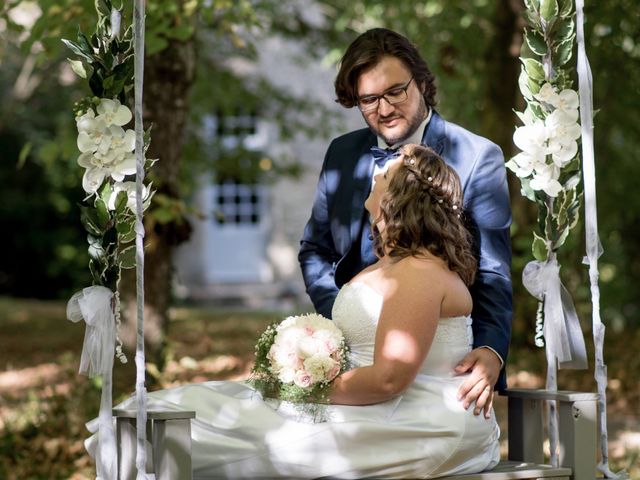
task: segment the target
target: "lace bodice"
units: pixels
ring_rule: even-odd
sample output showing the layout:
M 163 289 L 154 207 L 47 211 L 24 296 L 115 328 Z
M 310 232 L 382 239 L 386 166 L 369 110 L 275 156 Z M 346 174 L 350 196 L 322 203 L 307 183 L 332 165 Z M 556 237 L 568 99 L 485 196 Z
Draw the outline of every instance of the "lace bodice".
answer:
M 382 307 L 383 299 L 382 295 L 366 284 L 359 282 L 352 282 L 343 286 L 339 293 L 334 305 L 332 315 L 333 319 L 343 332 L 351 351 L 351 362 L 354 367 L 373 364 L 373 358 L 376 329 Z M 467 316 L 459 316 L 440 319 L 429 353 L 421 369 L 421 373 L 436 374 L 449 374 L 454 365 L 470 350 L 472 345 L 471 318 Z

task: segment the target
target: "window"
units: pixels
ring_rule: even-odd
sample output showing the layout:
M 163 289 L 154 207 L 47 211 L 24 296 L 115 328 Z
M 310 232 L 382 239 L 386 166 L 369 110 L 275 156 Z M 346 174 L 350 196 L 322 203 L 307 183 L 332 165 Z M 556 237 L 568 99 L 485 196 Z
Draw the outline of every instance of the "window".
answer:
M 217 185 L 217 192 L 215 196 L 215 219 L 218 224 L 254 225 L 260 223 L 264 204 L 265 204 L 265 194 L 264 187 L 260 185 L 250 185 L 242 184 L 232 180 L 227 180 L 222 183 Z

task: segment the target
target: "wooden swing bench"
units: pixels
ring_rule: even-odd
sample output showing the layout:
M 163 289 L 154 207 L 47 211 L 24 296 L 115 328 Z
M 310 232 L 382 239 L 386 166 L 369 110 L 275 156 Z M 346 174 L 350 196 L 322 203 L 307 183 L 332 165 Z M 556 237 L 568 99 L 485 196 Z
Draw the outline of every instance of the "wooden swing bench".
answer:
M 500 462 L 494 469 L 481 473 L 442 477 L 448 480 L 509 480 L 513 479 L 592 480 L 596 478 L 597 418 L 597 394 L 566 391 L 555 391 L 520 389 L 511 389 L 502 393 L 508 400 L 508 459 Z M 194 411 L 170 412 L 148 411 L 147 436 L 152 446 L 147 465 L 147 473 L 155 473 L 155 480 L 192 480 L 191 455 L 191 429 L 190 420 L 196 416 Z M 116 420 L 116 428 L 118 463 L 118 480 L 136 480 L 135 458 L 136 454 L 136 410 L 113 410 Z M 544 405 L 546 400 L 557 400 L 559 422 L 559 468 L 544 464 L 543 446 L 544 438 L 544 424 L 543 417 Z

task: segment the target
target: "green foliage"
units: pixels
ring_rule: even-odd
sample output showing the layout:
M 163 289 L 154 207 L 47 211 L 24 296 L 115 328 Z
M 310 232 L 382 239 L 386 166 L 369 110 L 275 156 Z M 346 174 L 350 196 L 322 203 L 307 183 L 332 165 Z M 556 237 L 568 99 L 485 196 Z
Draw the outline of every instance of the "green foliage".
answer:
M 97 24 L 95 31 L 89 39 L 80 29 L 76 42 L 63 39 L 63 43 L 80 59 L 71 62 L 72 70 L 87 80 L 92 94 L 77 103 L 74 110 L 78 119 L 89 116 L 89 122 L 100 117 L 104 99 L 117 99 L 125 106 L 133 91 L 134 64 L 132 27 L 128 27 L 124 35 L 120 35 L 121 7 L 117 8 L 108 0 L 96 0 Z M 136 248 L 132 243 L 135 238 L 134 224 L 136 220 L 135 214 L 128 205 L 128 192 L 122 189 L 123 183 L 116 182 L 108 171 L 101 181 L 98 190 L 87 190 L 88 195 L 79 206 L 81 222 L 88 234 L 89 269 L 93 278 L 94 285 L 103 285 L 115 291 L 120 278 L 120 270 L 134 268 L 136 264 Z M 99 160 L 101 169 L 122 160 L 97 157 L 98 153 L 82 150 L 80 139 L 81 132 L 78 138 L 78 144 L 84 155 L 90 154 L 92 164 Z M 114 149 L 114 142 L 103 147 L 103 139 L 98 149 L 102 155 L 109 155 L 109 151 L 102 151 L 103 148 Z M 98 126 L 100 136 L 112 135 L 111 131 Z M 150 199 L 146 197 L 144 207 L 148 207 Z M 148 140 L 143 149 L 148 149 Z M 148 161 L 147 167 L 154 162 Z M 88 168 L 85 177 L 89 174 Z
M 301 123 L 326 135 L 326 129 L 343 130 L 334 120 L 295 98 L 287 89 L 263 89 L 258 76 L 242 77 L 226 68 L 229 58 L 255 58 L 256 33 L 282 36 L 300 44 L 302 53 L 317 56 L 319 62 L 337 62 L 350 40 L 369 27 L 382 26 L 393 28 L 411 37 L 426 58 L 437 79 L 440 114 L 498 142 L 508 158 L 513 152 L 510 135 L 517 120 L 512 111 L 524 108 L 521 100 L 513 100 L 499 114 L 497 124 L 510 131 L 507 140 L 496 137 L 488 120 L 495 89 L 502 89 L 509 78 L 492 69 L 504 56 L 515 59 L 522 26 L 518 18 L 511 33 L 499 17 L 512 3 L 481 0 L 429 0 L 422 2 L 398 0 L 319 1 L 319 8 L 326 20 L 314 21 L 305 2 L 286 1 L 245 2 L 159 0 L 147 3 L 146 31 L 161 31 L 155 25 L 193 25 L 198 48 L 198 73 L 189 102 L 192 114 L 180 176 L 185 185 L 203 172 L 208 172 L 222 156 L 196 137 L 202 116 L 216 111 L 222 103 L 232 113 L 245 102 L 253 102 L 266 117 L 282 120 L 290 133 Z M 0 7 L 0 16 L 6 23 L 6 30 L 0 31 L 0 132 L 6 140 L 2 146 L 3 193 L 1 219 L 15 240 L 6 246 L 4 278 L 20 279 L 21 295 L 28 291 L 27 271 L 32 279 L 43 274 L 48 288 L 33 295 L 67 296 L 57 285 L 70 289 L 86 283 L 84 237 L 73 229 L 79 213 L 76 206 L 80 173 L 76 163 L 75 129 L 66 107 L 85 94 L 76 83 L 61 82 L 60 62 L 71 56 L 59 38 L 77 40 L 78 26 L 87 33 L 95 27 L 94 0 L 36 0 L 43 14 L 31 29 L 15 23 L 6 13 L 21 0 L 6 0 Z M 636 220 L 640 199 L 634 180 L 640 176 L 638 127 L 640 123 L 640 33 L 640 4 L 632 0 L 614 0 L 586 4 L 585 45 L 594 76 L 595 142 L 600 234 L 605 253 L 600 259 L 603 320 L 615 328 L 639 324 L 640 301 L 636 287 L 640 272 L 640 257 L 633 239 L 640 237 L 640 225 Z M 521 208 L 514 196 L 513 267 L 517 305 L 523 306 L 515 322 L 535 317 L 535 304 L 524 290 L 518 290 L 518 273 L 531 257 L 531 230 L 538 230 L 533 204 Z M 583 295 L 586 272 L 581 262 L 584 250 L 581 218 L 559 252 L 563 275 L 582 312 L 589 312 L 588 291 Z M 528 22 L 526 47 L 540 57 L 540 16 L 527 12 L 540 9 L 541 0 L 526 0 L 523 15 Z M 32 79 L 45 77 L 29 97 L 18 101 L 14 95 L 14 84 L 26 60 L 36 60 Z M 557 0 L 558 14 L 550 29 L 555 38 L 570 38 L 575 32 L 570 0 Z M 570 85 L 572 56 L 557 74 L 558 88 Z M 520 77 L 532 94 L 538 93 L 540 85 L 524 73 Z M 492 42 L 501 33 L 507 33 L 507 43 L 498 48 Z M 123 24 L 131 21 L 130 2 L 125 2 Z M 536 198 L 524 181 L 521 186 L 528 199 Z M 551 54 L 562 59 L 563 49 L 559 44 Z M 23 50 L 21 55 L 10 54 L 17 44 Z M 147 33 L 147 55 L 152 44 Z M 284 159 L 274 158 L 274 166 Z
M 561 68 L 570 59 L 575 37 L 573 14 L 570 2 L 568 8 L 563 0 L 560 6 L 557 0 L 542 0 L 539 5 L 530 3 L 526 13 L 529 24 L 525 31 L 525 40 L 522 51 L 522 69 L 519 83 L 530 115 L 537 121 L 543 122 L 557 109 L 537 96 L 543 85 L 552 86 L 554 91 L 560 91 L 572 87 L 567 72 Z M 562 187 L 558 196 L 549 194 L 543 190 L 532 190 L 529 176 L 522 178 L 522 194 L 537 203 L 539 234 L 535 232 L 532 247 L 534 257 L 541 262 L 553 257 L 565 241 L 570 231 L 578 222 L 581 195 L 577 190 L 580 183 L 580 166 L 579 157 L 575 156 L 573 160 L 561 168 L 559 181 Z M 518 114 L 523 121 L 526 115 Z

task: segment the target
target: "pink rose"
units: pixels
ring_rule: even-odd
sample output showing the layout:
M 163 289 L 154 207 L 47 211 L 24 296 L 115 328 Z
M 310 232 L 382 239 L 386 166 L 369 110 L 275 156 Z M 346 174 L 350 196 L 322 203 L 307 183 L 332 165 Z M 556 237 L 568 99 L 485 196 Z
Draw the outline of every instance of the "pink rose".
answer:
M 294 384 L 302 388 L 309 388 L 312 384 L 312 378 L 306 371 L 302 370 L 298 370 L 295 375 L 294 380 Z

